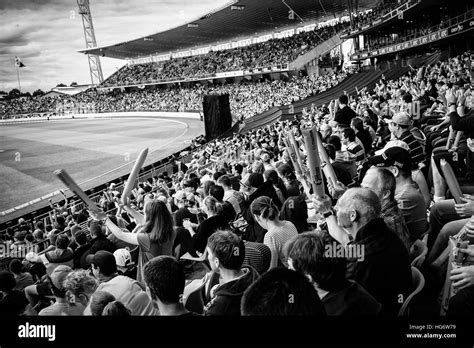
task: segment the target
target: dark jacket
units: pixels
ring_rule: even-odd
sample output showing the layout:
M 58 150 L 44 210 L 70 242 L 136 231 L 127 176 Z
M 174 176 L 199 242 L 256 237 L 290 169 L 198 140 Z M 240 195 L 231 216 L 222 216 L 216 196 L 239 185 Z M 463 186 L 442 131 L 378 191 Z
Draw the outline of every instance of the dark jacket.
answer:
M 81 257 L 86 253 L 87 253 L 90 248 L 90 244 L 88 243 L 85 244 L 81 246 L 79 246 L 74 250 L 73 255 L 74 264 L 74 268 L 82 268 L 84 265 L 85 264 L 81 265 Z
M 264 196 L 270 197 L 278 208 L 280 210 L 283 204 L 279 200 L 273 185 L 270 181 L 266 181 L 263 185 L 258 188 L 255 192 L 250 195 L 248 200 L 244 201 L 242 204 L 242 215 L 248 223 L 245 234 L 245 239 L 254 242 L 263 243 L 264 236 L 266 232 L 261 226 L 256 223 L 251 212 L 250 206 L 253 201 L 254 200 L 259 197 Z
M 358 317 L 363 316 L 375 316 L 379 314 L 381 310 L 381 304 L 361 286 L 356 282 L 349 280 L 345 287 L 337 291 L 328 293 L 322 300 L 327 314 L 330 316 Z
M 356 133 L 356 137 L 361 141 L 364 147 L 366 155 L 367 154 L 369 154 L 372 150 L 372 143 L 373 141 L 371 136 L 368 130 L 364 129 L 363 130 Z
M 351 120 L 357 116 L 357 115 L 354 110 L 352 110 L 349 106 L 345 105 L 342 109 L 337 110 L 335 116 L 334 120 L 339 123 L 342 124 L 346 125 L 348 128 L 350 125 Z
M 348 259 L 347 277 L 356 281 L 373 296 L 376 300 L 382 304 L 382 309 L 385 314 L 392 315 L 396 315 L 401 305 L 400 300 L 404 301 L 410 291 L 412 282 L 410 261 L 408 252 L 399 237 L 392 232 L 380 217 L 371 221 L 359 230 L 353 243 L 363 245 L 364 259 L 360 261 L 356 259 Z
M 104 250 L 108 251 L 112 253 L 116 250 L 116 249 L 115 245 L 105 236 L 100 236 L 95 238 L 90 241 L 90 245 L 91 245 L 89 253 L 94 255 L 97 251 Z
M 227 316 L 240 316 L 240 304 L 244 292 L 258 277 L 257 272 L 252 268 L 242 268 L 246 273 L 242 277 L 227 283 L 218 286 L 211 301 L 204 307 L 204 314 L 208 316 L 214 315 Z
M 453 128 L 453 130 L 458 131 L 464 131 L 467 137 L 472 138 L 474 138 L 474 113 L 471 109 L 464 117 L 460 117 L 457 113 L 458 112 L 451 112 L 449 115 L 451 124 Z
M 200 251 L 198 252 L 204 253 L 207 243 L 209 237 L 215 232 L 220 229 L 225 229 L 229 227 L 228 224 L 229 222 L 226 217 L 221 214 L 219 214 L 206 219 L 201 222 L 192 238 L 192 249 L 188 251 L 193 255 L 195 254 L 195 251 Z

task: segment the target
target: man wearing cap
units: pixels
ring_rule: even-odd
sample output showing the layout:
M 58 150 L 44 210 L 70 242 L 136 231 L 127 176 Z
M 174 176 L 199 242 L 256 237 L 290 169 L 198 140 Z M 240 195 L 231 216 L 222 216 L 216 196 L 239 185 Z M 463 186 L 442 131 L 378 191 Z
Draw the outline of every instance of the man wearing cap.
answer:
M 81 304 L 75 303 L 69 303 L 66 297 L 66 290 L 64 286 L 64 281 L 69 273 L 73 271 L 71 267 L 64 265 L 60 265 L 54 269 L 49 278 L 49 284 L 52 292 L 55 298 L 55 303 L 41 310 L 38 314 L 40 316 L 68 316 L 75 315 L 79 316 L 83 314 L 84 308 Z
M 111 293 L 117 300 L 122 302 L 126 307 L 130 309 L 133 315 L 156 315 L 157 313 L 145 291 L 144 287 L 137 281 L 117 273 L 117 267 L 116 260 L 113 254 L 107 251 L 101 250 L 94 254 L 88 256 L 88 260 L 92 267 L 92 271 L 95 278 L 99 280 L 100 284 L 95 291 L 105 291 Z M 90 303 L 84 311 L 84 315 L 91 315 Z
M 113 254 L 115 258 L 118 272 L 120 274 L 131 278 L 136 280 L 137 274 L 137 268 L 135 264 L 132 259 L 129 249 L 121 248 L 116 250 Z
M 411 125 L 411 120 L 408 114 L 404 112 L 401 112 L 394 115 L 391 119 L 387 120 L 389 125 L 389 129 L 393 137 L 399 140 L 403 141 L 408 145 L 413 169 L 417 169 L 419 164 L 423 163 L 426 158 L 424 151 L 421 144 L 419 142 L 410 131 L 409 129 Z
M 396 181 L 395 199 L 403 215 L 409 231 L 411 244 L 427 230 L 427 221 L 426 206 L 424 198 L 417 185 L 412 178 L 412 159 L 410 153 L 406 149 L 399 147 L 391 147 L 386 150 L 381 155 L 375 156 L 369 159 L 369 163 L 378 167 L 384 167 L 388 169 L 394 174 Z

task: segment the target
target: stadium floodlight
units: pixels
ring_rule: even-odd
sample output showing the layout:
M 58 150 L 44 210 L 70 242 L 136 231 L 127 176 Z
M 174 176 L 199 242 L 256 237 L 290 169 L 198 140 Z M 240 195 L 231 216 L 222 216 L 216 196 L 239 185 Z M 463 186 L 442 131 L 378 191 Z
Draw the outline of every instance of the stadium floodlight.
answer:
M 86 44 L 86 48 L 93 48 L 97 47 L 95 35 L 89 3 L 89 0 L 76 0 L 79 8 L 79 13 L 82 17 L 85 40 Z M 103 75 L 99 56 L 88 54 L 89 65 L 92 85 L 100 85 L 103 81 Z M 105 56 L 105 53 L 102 53 L 102 56 Z
M 195 23 L 188 23 L 187 27 L 190 28 L 195 28 L 199 27 L 199 24 Z
M 245 5 L 232 5 L 231 8 L 231 10 L 238 10 L 240 11 L 245 9 Z

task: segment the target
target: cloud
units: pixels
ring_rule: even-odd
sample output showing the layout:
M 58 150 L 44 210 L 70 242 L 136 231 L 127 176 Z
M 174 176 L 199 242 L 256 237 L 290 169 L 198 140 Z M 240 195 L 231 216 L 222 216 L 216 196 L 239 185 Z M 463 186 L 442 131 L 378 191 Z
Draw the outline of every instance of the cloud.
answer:
M 83 84 L 91 83 L 87 56 L 76 51 L 85 48 L 83 28 L 76 1 L 72 0 L 0 0 L 0 77 L 0 90 L 8 90 L 19 87 L 14 64 L 14 56 L 19 56 L 27 67 L 20 69 L 22 90 L 33 91 L 39 88 L 49 90 L 61 82 L 69 84 L 73 81 Z M 137 0 L 132 2 L 127 0 L 95 0 L 90 4 L 98 46 L 106 45 L 134 39 L 171 28 L 191 20 L 229 1 L 227 0 L 203 0 L 198 2 L 190 0 Z M 102 57 L 101 62 L 105 79 L 123 65 L 125 61 Z
M 0 10 L 6 10 L 4 11 L 13 10 L 33 9 L 38 9 L 42 7 L 48 7 L 55 3 L 57 4 L 61 2 L 57 0 L 0 0 Z

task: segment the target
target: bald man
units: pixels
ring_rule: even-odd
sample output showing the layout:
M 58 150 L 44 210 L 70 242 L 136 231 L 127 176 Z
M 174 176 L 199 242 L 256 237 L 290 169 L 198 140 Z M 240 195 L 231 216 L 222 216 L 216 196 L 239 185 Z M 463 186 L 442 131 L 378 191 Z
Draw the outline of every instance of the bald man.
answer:
M 366 173 L 361 183 L 361 187 L 372 189 L 377 195 L 381 203 L 381 216 L 389 228 L 400 238 L 409 252 L 411 245 L 409 231 L 402 213 L 399 208 L 395 199 L 396 181 L 395 177 L 392 172 L 385 168 L 375 167 L 371 167 Z
M 399 237 L 392 232 L 380 216 L 381 210 L 381 203 L 376 193 L 369 188 L 351 188 L 344 193 L 338 201 L 334 211 L 326 199 L 313 198 L 315 209 L 326 217 L 329 233 L 347 247 L 352 244 L 357 246 L 356 250 L 363 250 L 364 258 L 348 258 L 347 276 L 362 285 L 376 300 L 382 304 L 382 310 L 386 315 L 395 316 L 411 289 L 411 271 L 409 254 Z

